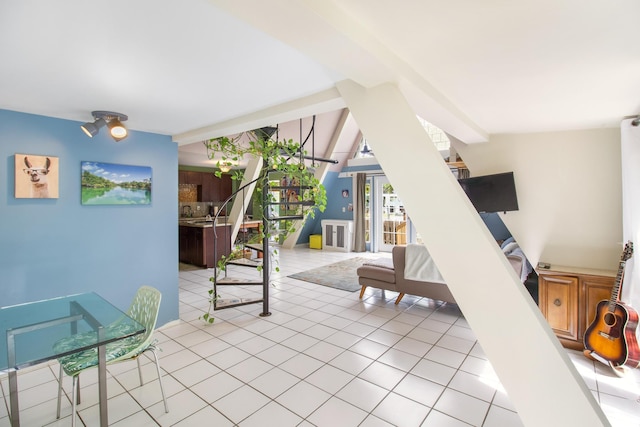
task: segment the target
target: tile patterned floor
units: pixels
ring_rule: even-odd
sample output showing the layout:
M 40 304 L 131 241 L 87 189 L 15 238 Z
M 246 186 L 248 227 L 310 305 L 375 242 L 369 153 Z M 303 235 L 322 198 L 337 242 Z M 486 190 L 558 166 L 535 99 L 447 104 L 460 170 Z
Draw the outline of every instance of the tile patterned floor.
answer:
M 260 317 L 261 304 L 216 311 L 214 325 L 206 325 L 199 318 L 207 307 L 210 271 L 188 267 L 180 272 L 180 320 L 164 326 L 155 333 L 163 350 L 160 354 L 164 385 L 169 401 L 170 413 L 164 412 L 153 363 L 145 358 L 142 372 L 148 383 L 140 387 L 135 362 L 109 366 L 108 383 L 110 424 L 114 426 L 185 426 L 204 425 L 227 426 L 331 426 L 405 426 L 454 427 L 458 426 L 509 427 L 522 424 L 467 323 L 455 305 L 443 305 L 427 299 L 406 296 L 398 307 L 393 304 L 396 294 L 369 289 L 361 302 L 357 294 L 290 279 L 287 275 L 356 255 L 297 248 L 280 251 L 280 273 L 274 273 L 269 317 Z M 640 426 L 640 369 L 621 379 L 613 376 L 601 365 L 586 360 L 579 352 L 568 353 L 614 427 Z M 69 382 L 66 378 L 62 418 L 55 421 L 58 364 L 50 363 L 19 372 L 21 419 L 24 426 L 70 426 Z M 83 373 L 79 425 L 97 426 L 97 371 Z M 249 297 L 261 295 L 261 287 L 227 288 L 220 292 L 225 296 Z M 9 426 L 6 376 L 1 381 L 5 404 L 0 406 L 0 427 Z M 232 267 L 234 277 L 259 278 L 254 270 Z M 356 254 L 370 257 L 389 256 L 384 254 Z

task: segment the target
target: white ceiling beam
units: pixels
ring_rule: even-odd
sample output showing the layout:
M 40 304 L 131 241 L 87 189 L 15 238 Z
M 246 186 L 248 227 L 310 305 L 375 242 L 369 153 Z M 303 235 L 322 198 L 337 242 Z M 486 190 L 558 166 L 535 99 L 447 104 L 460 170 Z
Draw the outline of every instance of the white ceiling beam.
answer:
M 173 136 L 173 140 L 180 145 L 185 145 L 221 136 L 232 135 L 246 131 L 299 119 L 301 118 L 337 110 L 344 108 L 344 101 L 335 87 L 324 91 L 265 109 L 249 114 Z

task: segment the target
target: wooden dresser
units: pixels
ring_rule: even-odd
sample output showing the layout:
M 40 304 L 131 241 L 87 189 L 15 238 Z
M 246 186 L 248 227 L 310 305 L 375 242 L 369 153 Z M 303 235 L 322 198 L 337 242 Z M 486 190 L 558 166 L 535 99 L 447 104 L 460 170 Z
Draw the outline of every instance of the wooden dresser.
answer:
M 537 268 L 539 291 L 539 308 L 564 347 L 580 350 L 584 350 L 583 339 L 584 333 L 593 320 L 595 315 L 598 302 L 602 300 L 609 300 L 611 296 L 611 291 L 615 282 L 617 271 L 613 270 L 602 270 L 552 265 L 549 269 Z

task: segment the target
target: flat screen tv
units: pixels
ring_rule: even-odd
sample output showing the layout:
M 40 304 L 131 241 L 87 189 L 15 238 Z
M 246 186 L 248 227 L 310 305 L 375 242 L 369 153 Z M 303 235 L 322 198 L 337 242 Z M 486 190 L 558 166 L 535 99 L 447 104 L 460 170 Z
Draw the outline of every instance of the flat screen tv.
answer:
M 496 174 L 460 179 L 458 180 L 461 186 L 478 212 L 497 212 L 518 211 L 518 205 L 514 179 L 513 172 Z

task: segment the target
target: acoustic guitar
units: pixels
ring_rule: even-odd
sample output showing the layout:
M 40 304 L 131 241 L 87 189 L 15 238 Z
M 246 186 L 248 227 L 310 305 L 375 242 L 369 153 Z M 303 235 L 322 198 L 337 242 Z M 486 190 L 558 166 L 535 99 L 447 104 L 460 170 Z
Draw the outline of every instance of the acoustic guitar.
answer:
M 633 244 L 630 240 L 625 245 L 620 261 L 615 283 L 609 300 L 603 300 L 598 303 L 595 318 L 586 331 L 584 337 L 585 354 L 590 354 L 598 358 L 603 359 L 618 373 L 620 367 L 637 368 L 640 364 L 640 352 L 636 336 L 636 329 L 638 325 L 638 313 L 630 306 L 618 300 L 624 273 L 625 263 L 633 255 Z

